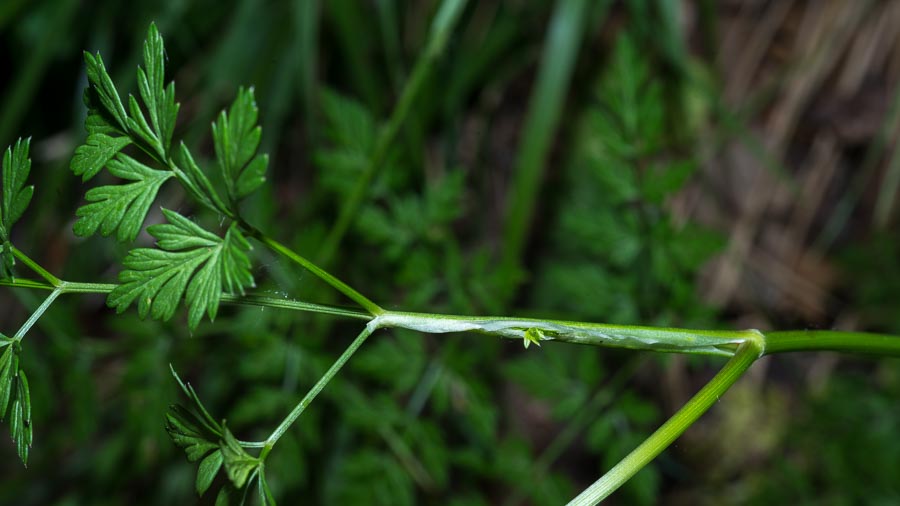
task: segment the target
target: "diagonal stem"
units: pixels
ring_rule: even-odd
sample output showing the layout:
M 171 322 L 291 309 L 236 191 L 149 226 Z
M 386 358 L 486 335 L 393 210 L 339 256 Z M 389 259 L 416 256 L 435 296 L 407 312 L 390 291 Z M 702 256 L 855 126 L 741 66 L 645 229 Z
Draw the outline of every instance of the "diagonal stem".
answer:
M 354 340 L 329 369 L 318 381 L 282 422 L 265 441 L 265 445 L 259 458 L 263 459 L 270 452 L 272 448 L 309 405 L 334 377 L 363 343 L 378 327 L 370 323 L 365 328 Z
M 439 8 L 432 25 L 427 46 L 417 62 L 386 125 L 377 138 L 375 147 L 363 173 L 356 182 L 350 196 L 344 203 L 339 213 L 338 219 L 326 238 L 316 257 L 319 263 L 327 267 L 332 259 L 349 227 L 352 223 L 364 201 L 372 182 L 387 160 L 391 149 L 413 105 L 424 88 L 437 63 L 439 57 L 443 52 L 446 44 L 468 0 L 444 0 Z
M 382 308 L 359 292 L 326 271 L 311 261 L 300 255 L 284 245 L 244 223 L 243 227 L 250 236 L 258 240 L 274 251 L 286 257 L 307 270 L 358 304 L 373 316 L 376 316 L 384 312 Z
M 663 425 L 614 467 L 570 502 L 570 506 L 596 505 L 610 495 L 663 451 L 717 401 L 722 394 L 729 389 L 761 355 L 762 349 L 759 343 L 749 339 L 740 345 L 737 351 L 717 375 Z

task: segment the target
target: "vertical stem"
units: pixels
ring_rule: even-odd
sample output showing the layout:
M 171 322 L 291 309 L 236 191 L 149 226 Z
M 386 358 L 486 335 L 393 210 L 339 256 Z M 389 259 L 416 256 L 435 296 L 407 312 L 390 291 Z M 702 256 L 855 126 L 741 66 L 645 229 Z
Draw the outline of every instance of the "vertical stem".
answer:
M 360 333 L 329 369 L 266 440 L 264 449 L 259 458 L 264 458 L 275 444 L 323 389 L 327 385 L 358 349 L 372 332 L 378 328 L 373 325 L 367 325 L 365 329 Z
M 614 467 L 570 502 L 569 506 L 595 505 L 610 495 L 663 451 L 718 400 L 727 389 L 736 382 L 760 355 L 761 349 L 759 343 L 748 341 L 741 344 L 736 353 L 726 364 L 718 374 L 676 413 L 656 431 Z
M 588 1 L 582 0 L 558 0 L 551 21 L 541 61 L 541 67 L 530 102 L 527 117 L 518 149 L 515 170 L 508 202 L 500 268 L 506 279 L 513 278 L 516 272 L 534 211 L 536 199 L 545 163 L 564 105 L 586 18 Z
M 422 91 L 458 20 L 466 4 L 466 0 L 444 0 L 433 21 L 427 46 L 417 62 L 411 76 L 407 82 L 388 122 L 382 130 L 376 141 L 376 145 L 364 172 L 357 181 L 349 198 L 344 202 L 337 220 L 316 257 L 321 264 L 327 267 L 363 202 L 371 183 L 384 164 L 392 146 L 415 101 Z

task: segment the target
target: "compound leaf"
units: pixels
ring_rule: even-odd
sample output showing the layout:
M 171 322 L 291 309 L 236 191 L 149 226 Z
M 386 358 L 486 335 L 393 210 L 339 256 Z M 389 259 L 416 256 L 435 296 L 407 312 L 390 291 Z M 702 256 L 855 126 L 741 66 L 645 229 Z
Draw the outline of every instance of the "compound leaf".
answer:
M 74 225 L 74 232 L 80 236 L 90 236 L 99 229 L 102 236 L 108 236 L 117 231 L 117 239 L 122 242 L 133 241 L 137 236 L 160 187 L 167 180 L 174 175 L 170 172 L 153 169 L 124 154 L 119 154 L 115 159 L 108 162 L 107 167 L 110 173 L 116 177 L 135 182 L 122 185 L 111 185 L 94 188 L 88 191 L 85 196 L 90 203 L 78 209 L 75 214 L 79 218 Z
M 175 212 L 164 209 L 163 213 L 169 223 L 150 226 L 147 231 L 156 238 L 159 249 L 140 248 L 130 251 L 123 263 L 126 268 L 119 276 L 121 284 L 109 294 L 108 304 L 121 313 L 137 299 L 139 315 L 143 318 L 149 313 L 153 318 L 167 320 L 173 315 L 183 295 L 188 306 L 188 322 L 191 329 L 196 328 L 206 311 L 212 321 L 215 317 L 223 288 L 229 292 L 243 292 L 244 288 L 254 285 L 247 253 L 251 246 L 233 223 L 224 238 L 206 231 L 190 220 Z
M 230 196 L 234 201 L 244 198 L 258 188 L 265 180 L 264 174 L 268 163 L 268 155 L 257 155 L 261 134 L 261 127 L 257 125 L 258 111 L 252 88 L 247 89 L 241 88 L 228 112 L 222 111 L 212 128 L 216 154 Z
M 82 177 L 82 181 L 86 181 L 94 177 L 109 161 L 113 159 L 118 152 L 131 143 L 130 139 L 124 136 L 114 137 L 101 133 L 93 133 L 88 136 L 85 144 L 76 148 L 70 167 L 74 174 Z M 92 117 L 96 119 L 100 117 L 92 114 L 88 119 Z

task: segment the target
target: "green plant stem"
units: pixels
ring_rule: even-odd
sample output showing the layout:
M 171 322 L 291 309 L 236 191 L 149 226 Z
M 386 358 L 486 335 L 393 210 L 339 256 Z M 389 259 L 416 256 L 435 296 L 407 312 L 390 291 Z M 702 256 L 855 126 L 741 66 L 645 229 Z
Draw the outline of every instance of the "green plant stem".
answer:
M 376 316 L 384 312 L 382 308 L 356 290 L 307 259 L 285 246 L 255 229 L 246 225 L 242 226 L 250 236 L 255 238 L 274 251 L 284 256 L 307 270 L 358 304 L 373 316 Z
M 447 42 L 468 0 L 444 0 L 432 23 L 426 48 L 417 61 L 410 77 L 406 83 L 387 123 L 378 135 L 374 149 L 365 169 L 357 181 L 349 197 L 342 205 L 336 223 L 331 229 L 316 257 L 320 264 L 328 266 L 348 229 L 357 215 L 372 182 L 386 161 L 400 130 L 433 70 L 439 57 L 443 52 Z
M 740 344 L 747 341 L 758 342 L 762 348 L 763 336 L 758 330 L 700 330 L 592 323 L 584 322 L 506 317 L 481 317 L 387 311 L 373 320 L 373 324 L 379 327 L 403 328 L 428 333 L 475 332 L 524 341 L 529 331 L 538 331 L 541 341 L 553 341 L 600 346 L 620 347 L 653 351 L 692 353 L 725 356 L 731 356 Z
M 378 328 L 370 323 L 363 330 L 346 349 L 299 403 L 266 440 L 260 458 L 264 459 L 271 449 L 315 398 L 334 377 L 363 343 L 363 342 Z
M 728 390 L 761 355 L 763 351 L 755 341 L 749 341 L 740 345 L 736 353 L 717 375 L 663 425 L 614 467 L 570 502 L 570 506 L 595 505 L 610 495 L 663 451 L 717 401 L 724 392 Z
M 864 353 L 881 355 L 900 356 L 900 337 L 892 335 L 857 332 L 818 330 L 785 331 L 765 332 L 766 341 L 765 354 L 770 354 L 803 351 L 830 351 Z
M 338 306 L 318 304 L 292 299 L 252 294 L 244 295 L 222 294 L 221 301 L 230 304 L 260 307 L 268 307 L 324 314 L 375 322 L 379 328 L 403 328 L 433 334 L 470 331 L 512 339 L 524 339 L 525 331 L 536 328 L 543 332 L 543 340 L 602 346 L 623 347 L 656 351 L 680 352 L 731 356 L 738 345 L 746 341 L 756 341 L 769 354 L 803 351 L 833 351 L 867 353 L 900 357 L 900 336 L 859 332 L 813 330 L 761 332 L 754 330 L 715 330 L 650 327 L 525 318 L 452 315 L 390 311 L 382 311 L 373 321 L 372 314 Z M 58 291 L 58 295 L 75 293 L 107 294 L 119 285 L 113 284 L 72 282 L 58 279 L 18 250 L 14 250 L 21 261 L 48 279 L 48 283 L 23 278 L 0 280 L 0 286 Z M 55 280 L 55 286 L 49 279 Z

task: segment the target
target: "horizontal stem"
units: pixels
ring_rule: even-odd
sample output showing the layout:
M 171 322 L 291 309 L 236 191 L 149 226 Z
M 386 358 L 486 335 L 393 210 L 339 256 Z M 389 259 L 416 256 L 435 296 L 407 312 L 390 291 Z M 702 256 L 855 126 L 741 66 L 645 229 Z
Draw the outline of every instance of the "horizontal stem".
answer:
M 679 352 L 731 356 L 739 343 L 749 340 L 757 341 L 767 354 L 807 351 L 829 351 L 866 353 L 890 356 L 900 356 L 900 336 L 860 332 L 813 330 L 775 331 L 761 332 L 754 330 L 704 330 L 621 325 L 506 317 L 487 317 L 387 311 L 376 318 L 378 327 L 398 327 L 429 333 L 442 333 L 472 331 L 514 339 L 524 339 L 526 330 L 537 329 L 543 333 L 543 340 L 668 352 Z M 247 306 L 261 306 L 332 315 L 363 320 L 372 320 L 371 314 L 349 308 L 253 294 L 243 296 L 224 294 L 220 297 L 223 303 Z M 44 282 L 21 278 L 0 281 L 0 286 L 48 290 L 60 289 L 60 294 L 79 293 L 110 293 L 118 284 L 85 283 L 57 280 L 57 286 Z
M 701 330 L 576 322 L 570 321 L 504 317 L 479 317 L 387 311 L 373 320 L 373 324 L 380 328 L 403 328 L 428 333 L 441 333 L 473 331 L 513 339 L 524 339 L 530 330 L 532 336 L 537 335 L 542 340 L 667 352 L 679 352 L 725 356 L 732 356 L 740 343 L 752 341 L 762 348 L 762 334 L 755 330 Z
M 756 342 L 747 342 L 740 345 L 735 354 L 717 375 L 655 432 L 608 472 L 569 503 L 570 506 L 578 506 L 595 505 L 611 494 L 663 451 L 717 401 L 724 392 L 734 384 L 763 352 Z

